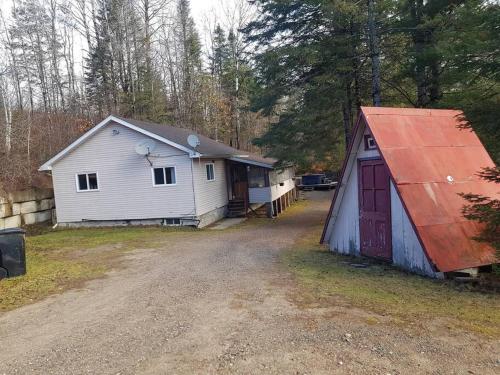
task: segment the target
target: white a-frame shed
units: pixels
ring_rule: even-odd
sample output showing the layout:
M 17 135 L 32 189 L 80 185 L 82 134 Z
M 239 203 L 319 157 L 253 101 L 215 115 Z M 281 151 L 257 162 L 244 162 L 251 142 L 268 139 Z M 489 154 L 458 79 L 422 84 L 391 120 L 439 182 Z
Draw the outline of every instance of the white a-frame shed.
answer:
M 476 174 L 482 168 L 495 166 L 475 133 L 464 125 L 463 112 L 452 110 L 441 110 L 363 107 L 344 164 L 340 181 L 334 197 L 321 239 L 332 251 L 356 256 L 360 255 L 382 259 L 410 271 L 432 277 L 443 277 L 446 272 L 470 271 L 497 262 L 494 249 L 489 245 L 474 240 L 481 228 L 478 223 L 464 219 L 461 210 L 465 202 L 459 194 L 472 192 L 490 197 L 499 197 L 498 187 L 493 183 L 482 180 Z

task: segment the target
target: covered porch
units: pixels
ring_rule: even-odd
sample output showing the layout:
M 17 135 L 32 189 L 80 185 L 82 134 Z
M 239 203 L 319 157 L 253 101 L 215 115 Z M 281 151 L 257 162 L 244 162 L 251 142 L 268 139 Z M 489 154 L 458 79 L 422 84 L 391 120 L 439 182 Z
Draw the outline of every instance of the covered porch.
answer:
M 258 165 L 252 161 L 228 160 L 226 164 L 226 169 L 228 185 L 228 217 L 237 217 L 251 215 L 258 217 L 276 217 L 298 199 L 298 191 L 295 186 L 294 177 L 294 169 L 292 166 L 280 168 L 274 168 L 273 166 L 264 164 Z

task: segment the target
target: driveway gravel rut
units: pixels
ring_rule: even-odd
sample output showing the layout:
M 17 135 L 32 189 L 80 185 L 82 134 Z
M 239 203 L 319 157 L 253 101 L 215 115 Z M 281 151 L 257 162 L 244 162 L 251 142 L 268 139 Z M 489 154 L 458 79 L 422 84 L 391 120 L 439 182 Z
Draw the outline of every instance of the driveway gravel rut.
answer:
M 295 290 L 291 276 L 280 263 L 278 255 L 325 218 L 331 193 L 307 193 L 311 200 L 306 211 L 288 214 L 272 223 L 248 224 L 236 229 L 175 234 L 166 236 L 163 243 L 154 249 L 138 249 L 126 255 L 124 267 L 111 271 L 106 278 L 88 282 L 83 289 L 73 290 L 4 314 L 0 316 L 0 374 L 161 374 L 258 373 L 315 374 L 347 373 L 356 374 L 392 374 L 425 373 L 434 374 L 463 373 L 492 374 L 499 370 L 498 344 L 469 335 L 441 337 L 431 333 L 415 335 L 387 325 L 371 326 L 358 317 L 364 312 L 340 307 L 301 309 L 288 299 L 287 295 Z

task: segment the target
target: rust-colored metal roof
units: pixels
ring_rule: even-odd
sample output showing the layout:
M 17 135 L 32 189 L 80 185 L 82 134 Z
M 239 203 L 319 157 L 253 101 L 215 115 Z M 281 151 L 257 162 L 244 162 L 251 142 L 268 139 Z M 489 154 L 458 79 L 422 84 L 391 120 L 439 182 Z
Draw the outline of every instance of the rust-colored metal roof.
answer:
M 495 183 L 482 180 L 476 174 L 484 167 L 495 167 L 494 163 L 473 131 L 459 127 L 463 124 L 463 112 L 453 110 L 442 110 L 362 107 L 362 114 L 388 167 L 399 194 L 429 259 L 441 273 L 489 264 L 496 262 L 494 249 L 486 244 L 471 239 L 479 233 L 481 226 L 475 222 L 465 219 L 460 212 L 466 202 L 458 193 L 473 193 L 500 198 L 499 188 Z

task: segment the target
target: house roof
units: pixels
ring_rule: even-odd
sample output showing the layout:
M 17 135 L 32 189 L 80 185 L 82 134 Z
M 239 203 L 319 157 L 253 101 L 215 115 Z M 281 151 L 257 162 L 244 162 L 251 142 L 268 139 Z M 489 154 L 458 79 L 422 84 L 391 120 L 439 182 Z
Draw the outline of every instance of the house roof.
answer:
M 125 126 L 142 133 L 157 140 L 170 145 L 188 153 L 192 157 L 221 157 L 240 162 L 259 166 L 267 168 L 273 168 L 278 160 L 271 158 L 267 158 L 244 151 L 239 150 L 196 133 L 188 129 L 181 128 L 120 117 L 112 115 L 108 117 L 75 141 L 40 167 L 40 170 L 50 170 L 53 163 L 63 157 L 74 148 L 78 146 L 100 129 L 112 122 L 118 123 Z M 196 134 L 200 140 L 200 145 L 195 149 L 188 144 L 187 137 L 191 134 Z
M 471 129 L 463 127 L 465 120 L 463 112 L 454 110 L 442 110 L 362 107 L 361 116 L 374 137 L 380 153 L 388 167 L 392 180 L 429 260 L 441 273 L 489 264 L 496 262 L 494 249 L 485 243 L 478 242 L 472 239 L 480 232 L 480 225 L 463 217 L 461 209 L 467 202 L 457 194 L 470 192 L 500 199 L 499 189 L 496 184 L 479 178 L 477 174 L 483 167 L 496 167 L 476 135 Z

